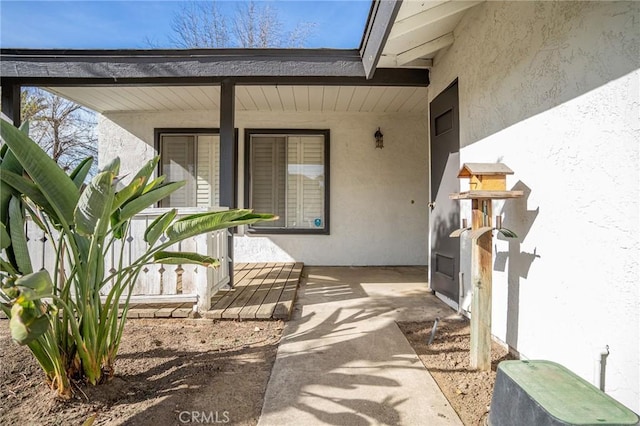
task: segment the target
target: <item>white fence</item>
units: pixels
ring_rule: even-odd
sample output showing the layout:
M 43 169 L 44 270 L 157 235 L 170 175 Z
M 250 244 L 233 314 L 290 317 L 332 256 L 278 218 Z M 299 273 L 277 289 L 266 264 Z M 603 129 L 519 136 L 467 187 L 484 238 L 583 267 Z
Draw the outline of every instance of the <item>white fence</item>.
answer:
M 144 266 L 132 290 L 132 303 L 159 303 L 190 302 L 197 303 L 198 310 L 209 310 L 211 297 L 215 291 L 229 282 L 228 245 L 228 230 L 220 230 L 187 239 L 168 248 L 167 250 L 195 252 L 213 257 L 220 260 L 220 267 L 215 269 L 194 265 L 180 265 L 150 264 Z M 148 246 L 143 237 L 147 226 L 157 217 L 169 210 L 164 208 L 152 208 L 144 211 L 132 219 L 128 235 L 121 240 L 117 240 L 107 254 L 105 261 L 105 275 L 115 272 L 124 245 L 123 267 L 127 266 L 146 252 Z M 34 270 L 46 269 L 53 272 L 55 266 L 55 250 L 51 241 L 48 241 L 43 232 L 33 222 L 27 221 L 28 247 Z M 208 210 L 197 208 L 178 208 L 178 217 L 196 213 L 201 213 Z M 110 284 L 102 289 L 103 295 L 109 292 Z M 159 242 L 166 241 L 164 235 Z

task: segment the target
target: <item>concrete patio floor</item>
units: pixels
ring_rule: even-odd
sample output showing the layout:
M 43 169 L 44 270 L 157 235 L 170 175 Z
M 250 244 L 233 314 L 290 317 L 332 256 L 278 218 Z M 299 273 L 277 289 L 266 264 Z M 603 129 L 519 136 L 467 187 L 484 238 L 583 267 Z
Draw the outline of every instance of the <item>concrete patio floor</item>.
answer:
M 397 326 L 395 321 L 419 321 L 454 315 L 453 311 L 428 292 L 425 267 L 305 267 L 293 318 L 286 325 L 267 389 L 259 426 L 304 425 L 347 425 L 352 426 L 376 424 L 393 425 L 462 425 L 460 420 Z

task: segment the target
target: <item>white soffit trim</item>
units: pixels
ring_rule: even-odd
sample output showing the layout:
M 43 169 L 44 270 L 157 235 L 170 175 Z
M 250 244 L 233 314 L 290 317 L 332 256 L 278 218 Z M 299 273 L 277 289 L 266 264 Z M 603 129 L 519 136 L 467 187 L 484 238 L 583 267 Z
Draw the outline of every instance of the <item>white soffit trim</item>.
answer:
M 235 92 L 236 98 L 236 111 L 311 112 L 334 112 L 409 113 L 423 113 L 428 109 L 427 87 L 343 86 L 302 86 L 280 85 L 238 85 Z M 84 87 L 48 87 L 44 89 L 101 113 L 127 112 L 188 111 L 196 111 L 219 110 L 220 86 L 112 86 Z

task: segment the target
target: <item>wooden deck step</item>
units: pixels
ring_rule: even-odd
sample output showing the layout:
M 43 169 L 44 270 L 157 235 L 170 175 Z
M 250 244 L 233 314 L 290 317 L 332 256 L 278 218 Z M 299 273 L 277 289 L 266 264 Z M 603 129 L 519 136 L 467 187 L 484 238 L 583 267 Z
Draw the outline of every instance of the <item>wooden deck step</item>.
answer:
M 199 313 L 206 318 L 219 319 L 279 319 L 288 320 L 291 316 L 303 267 L 303 263 L 244 263 L 234 265 L 234 288 L 229 290 L 220 290 L 213 295 L 211 302 L 211 310 Z M 127 312 L 127 318 L 190 318 L 194 316 L 193 302 L 177 301 L 173 303 L 142 303 L 136 301 L 131 303 Z M 0 310 L 0 318 L 6 317 Z
M 251 268 L 245 276 L 239 280 L 235 279 L 236 283 L 233 289 L 229 290 L 224 290 L 224 293 L 220 299 L 214 304 L 212 303 L 211 309 L 205 313 L 205 317 L 217 319 L 223 318 L 224 313 L 241 294 L 246 291 L 252 281 L 261 271 L 268 264 L 255 264 L 255 266 Z M 214 294 L 213 298 L 215 299 L 216 295 Z M 237 305 L 240 302 L 236 302 Z
M 194 316 L 193 303 L 161 303 L 157 304 L 139 304 L 131 305 L 127 313 L 127 319 L 136 318 L 189 318 Z
M 268 319 L 272 317 L 277 304 L 285 287 L 286 283 L 290 276 L 294 267 L 294 264 L 289 264 L 283 266 L 279 273 L 277 278 L 260 306 L 256 312 L 255 319 Z
M 248 301 L 239 313 L 239 318 L 255 319 L 257 311 L 258 311 L 272 287 L 275 283 L 284 265 L 283 263 L 278 265 L 274 266 Z
M 223 319 L 281 319 L 288 320 L 292 313 L 298 286 L 303 267 L 303 263 L 258 263 L 254 264 L 242 264 L 236 265 L 235 274 L 235 284 L 233 289 L 219 291 L 212 297 L 211 310 L 203 313 L 206 318 Z
M 273 318 L 286 320 L 290 319 L 292 313 L 300 278 L 302 271 L 302 263 L 296 263 L 290 275 L 285 284 L 285 287 L 282 292 L 281 296 L 276 305 L 273 314 Z

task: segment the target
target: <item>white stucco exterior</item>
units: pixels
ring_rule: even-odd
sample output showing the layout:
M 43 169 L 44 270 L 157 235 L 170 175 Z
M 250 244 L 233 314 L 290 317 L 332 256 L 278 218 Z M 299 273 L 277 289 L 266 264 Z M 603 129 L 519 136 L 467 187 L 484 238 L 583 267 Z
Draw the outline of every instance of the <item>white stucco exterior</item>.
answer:
M 236 236 L 234 258 L 235 262 L 264 261 L 301 261 L 309 265 L 427 265 L 428 162 L 428 124 L 425 116 L 408 114 L 340 113 L 331 112 L 274 113 L 238 112 L 236 116 L 236 126 L 239 131 L 239 203 L 243 206 L 244 128 L 295 128 L 330 129 L 330 207 L 330 235 L 286 235 Z M 154 128 L 218 127 L 218 111 L 168 111 L 167 112 L 111 113 L 101 116 L 99 123 L 100 150 L 99 157 L 101 164 L 117 155 L 121 157 L 123 172 L 134 170 L 142 163 L 154 155 Z M 374 133 L 379 126 L 384 134 L 384 149 L 375 149 Z
M 515 231 L 521 237 L 513 243 L 495 238 L 493 281 L 493 333 L 527 358 L 552 360 L 561 363 L 588 380 L 593 381 L 596 355 L 608 344 L 611 353 L 607 362 L 606 392 L 635 411 L 640 411 L 640 87 L 640 4 L 632 2 L 487 2 L 469 11 L 454 31 L 455 43 L 435 59 L 431 75 L 430 100 L 458 78 L 460 108 L 461 162 L 504 162 L 516 172 L 508 180 L 508 188 L 524 189 L 526 198 L 493 204 L 495 212 L 503 214 L 504 226 Z M 470 291 L 468 244 L 463 244 L 461 260 L 466 290 Z M 470 202 L 463 202 L 462 217 L 470 217 Z

